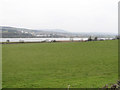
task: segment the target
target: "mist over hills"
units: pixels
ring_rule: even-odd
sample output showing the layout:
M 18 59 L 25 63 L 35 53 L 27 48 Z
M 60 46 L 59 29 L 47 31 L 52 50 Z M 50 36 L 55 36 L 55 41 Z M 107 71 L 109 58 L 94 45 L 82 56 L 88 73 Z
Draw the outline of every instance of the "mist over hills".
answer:
M 32 29 L 20 28 L 14 27 L 4 26 L 0 26 L 0 30 L 2 34 L 2 37 L 5 38 L 71 38 L 69 37 L 78 38 L 87 38 L 91 36 L 93 37 L 106 38 L 113 38 L 118 34 L 114 33 L 108 33 L 104 32 L 106 33 L 100 32 L 69 32 L 65 30 L 59 29 L 38 29 L 40 30 L 34 29 L 36 30 Z

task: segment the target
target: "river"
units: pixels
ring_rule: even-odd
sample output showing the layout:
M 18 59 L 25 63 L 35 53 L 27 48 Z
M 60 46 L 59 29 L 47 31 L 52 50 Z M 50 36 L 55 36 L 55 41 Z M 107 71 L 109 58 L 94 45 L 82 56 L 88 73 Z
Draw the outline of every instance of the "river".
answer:
M 49 41 L 55 40 L 58 41 L 67 41 L 74 40 L 72 41 L 84 40 L 88 40 L 88 38 L 0 38 L 0 42 L 7 42 L 5 41 L 14 42 L 22 42 L 20 41 L 29 42 L 36 42 Z M 109 39 L 107 38 L 100 38 L 98 39 L 104 39 L 102 40 Z M 112 39 L 112 38 L 108 38 L 110 39 Z

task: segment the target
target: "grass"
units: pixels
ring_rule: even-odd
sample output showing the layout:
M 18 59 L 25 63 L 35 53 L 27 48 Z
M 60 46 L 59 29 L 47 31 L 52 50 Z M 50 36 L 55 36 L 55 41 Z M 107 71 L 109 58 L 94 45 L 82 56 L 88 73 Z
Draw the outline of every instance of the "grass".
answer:
M 102 87 L 106 84 L 113 83 L 118 79 L 118 41 L 116 40 L 111 40 L 109 41 L 102 41 L 82 42 L 54 43 L 41 43 L 21 44 L 6 44 L 2 45 L 3 53 L 2 52 L 3 72 L 3 88 L 67 88 L 68 84 L 71 84 L 70 88 L 95 88 Z

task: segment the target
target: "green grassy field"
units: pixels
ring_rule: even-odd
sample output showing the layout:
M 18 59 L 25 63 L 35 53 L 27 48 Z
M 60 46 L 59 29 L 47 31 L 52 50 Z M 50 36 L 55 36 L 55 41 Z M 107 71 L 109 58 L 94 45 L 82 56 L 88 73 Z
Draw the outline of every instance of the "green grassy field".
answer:
M 2 55 L 3 69 L 3 88 L 54 88 L 67 88 L 68 84 L 70 84 L 72 89 L 73 88 L 95 88 L 102 87 L 106 84 L 117 82 L 115 81 L 118 80 L 118 41 L 116 40 L 112 40 L 110 41 L 104 41 L 84 42 L 78 42 L 58 43 L 41 43 L 21 44 L 6 44 L 2 45 L 3 51 Z

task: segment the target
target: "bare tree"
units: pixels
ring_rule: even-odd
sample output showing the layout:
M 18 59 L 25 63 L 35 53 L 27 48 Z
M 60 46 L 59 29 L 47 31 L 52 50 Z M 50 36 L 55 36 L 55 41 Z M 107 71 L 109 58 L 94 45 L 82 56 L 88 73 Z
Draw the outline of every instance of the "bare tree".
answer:
M 91 35 L 88 39 L 88 41 L 92 41 Z

